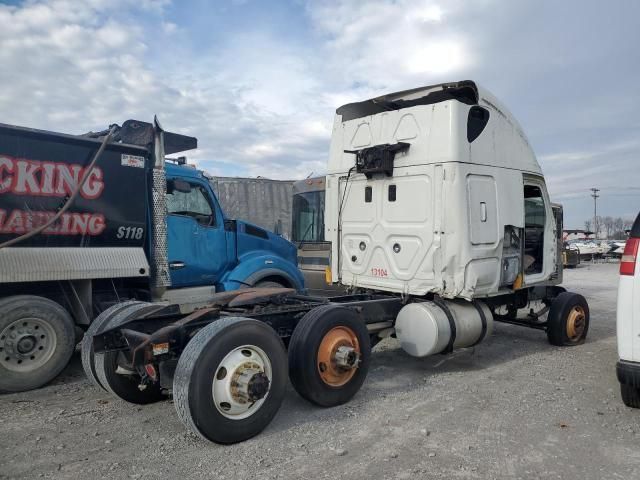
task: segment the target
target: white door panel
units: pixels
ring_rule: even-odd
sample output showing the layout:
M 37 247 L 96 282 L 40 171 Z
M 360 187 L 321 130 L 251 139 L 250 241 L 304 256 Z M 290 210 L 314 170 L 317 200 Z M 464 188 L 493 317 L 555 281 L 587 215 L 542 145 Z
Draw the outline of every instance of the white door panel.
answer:
M 471 174 L 467 176 L 468 207 L 470 226 L 470 240 L 473 245 L 486 244 L 495 244 L 498 240 L 498 226 L 497 197 L 496 184 L 493 176 Z

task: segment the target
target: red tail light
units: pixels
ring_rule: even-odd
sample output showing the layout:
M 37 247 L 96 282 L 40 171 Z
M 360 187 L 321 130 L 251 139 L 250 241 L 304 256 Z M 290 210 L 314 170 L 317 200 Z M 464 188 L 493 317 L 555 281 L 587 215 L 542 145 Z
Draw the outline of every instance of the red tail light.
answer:
M 635 273 L 635 268 L 638 251 L 640 243 L 640 238 L 632 237 L 627 240 L 625 247 L 624 252 L 621 259 L 620 268 L 620 274 L 633 276 Z

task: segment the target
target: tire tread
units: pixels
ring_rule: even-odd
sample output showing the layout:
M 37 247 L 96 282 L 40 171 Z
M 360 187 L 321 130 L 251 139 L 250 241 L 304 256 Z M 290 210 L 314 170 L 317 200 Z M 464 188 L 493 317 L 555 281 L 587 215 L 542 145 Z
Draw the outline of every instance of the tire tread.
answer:
M 640 408 L 640 388 L 630 385 L 624 384 L 620 384 L 621 391 L 621 395 L 623 402 L 627 407 L 634 408 Z
M 147 386 L 147 390 L 139 391 L 135 385 L 129 390 L 118 392 L 109 380 L 109 375 L 120 375 L 113 373 L 108 373 L 112 359 L 112 355 L 117 355 L 117 352 L 103 352 L 94 354 L 94 363 L 97 380 L 105 390 L 120 399 L 130 403 L 139 404 L 146 404 L 161 400 L 163 397 L 159 388 L 156 384 Z M 126 320 L 133 315 L 150 306 L 148 302 L 136 302 L 127 306 L 104 321 L 102 325 L 107 326 L 111 324 L 119 324 Z M 100 326 L 95 328 L 97 331 Z
M 585 298 L 581 295 L 576 293 L 564 291 L 559 294 L 553 301 L 547 319 L 547 337 L 550 344 L 557 346 L 576 346 L 584 343 L 588 332 L 590 317 L 589 308 Z M 570 342 L 567 337 L 566 332 L 566 313 L 567 307 L 571 302 L 580 303 L 586 309 L 586 326 L 582 338 L 575 342 Z
M 314 308 L 303 317 L 295 328 L 289 344 L 289 375 L 295 390 L 309 402 L 322 407 L 330 407 L 346 403 L 357 393 L 364 382 L 368 371 L 371 348 L 369 334 L 364 324 L 361 332 L 361 352 L 366 360 L 357 368 L 363 372 L 343 386 L 330 392 L 333 398 L 322 398 L 322 392 L 318 392 L 318 385 L 314 385 L 314 377 L 304 368 L 309 359 L 308 356 L 310 349 L 308 344 L 311 339 L 315 338 L 313 331 L 322 317 L 332 310 L 349 310 L 343 306 L 330 304 Z M 325 388 L 323 384 L 319 388 Z
M 94 319 L 85 333 L 80 343 L 81 349 L 81 360 L 84 372 L 88 379 L 96 386 L 106 391 L 106 389 L 101 383 L 97 376 L 95 369 L 93 346 L 93 336 L 102 325 L 110 321 L 111 317 L 122 311 L 126 308 L 140 302 L 134 301 L 127 301 L 113 305 L 102 312 Z

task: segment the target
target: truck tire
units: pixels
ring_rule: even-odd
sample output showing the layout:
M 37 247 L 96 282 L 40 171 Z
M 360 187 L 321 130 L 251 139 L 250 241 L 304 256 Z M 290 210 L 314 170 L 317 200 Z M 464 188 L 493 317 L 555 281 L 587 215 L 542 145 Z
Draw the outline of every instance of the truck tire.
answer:
M 640 388 L 630 385 L 620 383 L 621 395 L 623 402 L 627 407 L 636 408 L 640 408 Z
M 75 347 L 75 325 L 71 316 L 61 305 L 44 297 L 25 295 L 4 298 L 0 303 L 0 392 L 21 392 L 41 387 L 57 376 L 69 362 Z
M 369 366 L 371 350 L 369 334 L 364 323 L 353 310 L 342 306 L 332 305 L 325 305 L 316 308 L 307 313 L 296 326 L 289 344 L 289 375 L 295 389 L 302 397 L 315 404 L 324 407 L 330 407 L 346 403 L 359 391 L 366 377 Z
M 136 301 L 126 301 L 111 306 L 99 314 L 92 322 L 86 332 L 81 342 L 81 357 L 83 369 L 90 382 L 106 391 L 105 387 L 102 385 L 97 377 L 95 369 L 93 342 L 93 336 L 101 327 L 107 323 L 116 315 L 126 310 L 133 305 L 143 303 Z
M 135 371 L 129 374 L 118 372 L 118 367 L 124 363 L 124 353 L 117 351 L 102 352 L 93 355 L 95 372 L 98 382 L 106 391 L 127 402 L 135 404 L 147 404 L 159 401 L 166 397 L 162 393 L 159 382 L 148 384 L 142 391 L 139 387 L 141 378 Z M 113 322 L 118 323 L 151 305 L 145 302 L 136 302 L 109 317 L 105 322 L 107 326 Z
M 229 317 L 211 323 L 198 332 L 187 345 L 179 359 L 175 373 L 173 387 L 174 403 L 179 417 L 188 428 L 203 438 L 221 444 L 231 444 L 246 440 L 260 433 L 271 421 L 279 409 L 284 397 L 287 380 L 287 355 L 282 341 L 273 329 L 264 323 L 256 320 L 237 317 Z
M 589 324 L 589 308 L 587 302 L 583 296 L 572 292 L 562 292 L 552 301 L 547 320 L 547 336 L 550 344 L 558 346 L 575 346 L 584 343 L 588 332 Z

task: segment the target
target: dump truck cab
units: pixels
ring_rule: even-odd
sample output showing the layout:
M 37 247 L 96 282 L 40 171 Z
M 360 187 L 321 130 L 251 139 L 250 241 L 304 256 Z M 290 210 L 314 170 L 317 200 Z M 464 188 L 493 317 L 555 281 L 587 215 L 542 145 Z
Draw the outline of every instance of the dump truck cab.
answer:
M 294 245 L 280 236 L 250 223 L 226 218 L 207 177 L 203 172 L 191 167 L 168 162 L 166 166 L 166 193 L 168 261 L 171 279 L 171 288 L 195 287 L 205 285 L 215 285 L 217 291 L 226 291 L 267 281 L 286 287 L 303 289 L 303 281 L 296 265 L 296 254 Z

